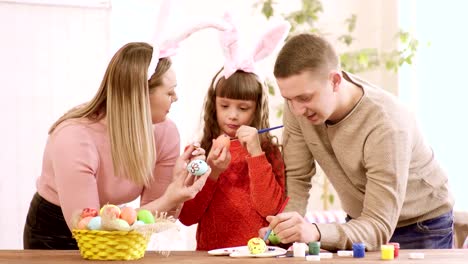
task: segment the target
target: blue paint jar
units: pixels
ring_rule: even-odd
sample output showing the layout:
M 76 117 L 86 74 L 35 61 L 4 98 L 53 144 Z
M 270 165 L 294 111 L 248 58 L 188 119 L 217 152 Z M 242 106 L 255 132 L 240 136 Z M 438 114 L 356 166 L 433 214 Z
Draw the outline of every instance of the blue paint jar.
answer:
M 365 244 L 360 242 L 358 243 L 353 243 L 352 247 L 353 249 L 353 257 L 356 258 L 364 258 L 365 256 Z

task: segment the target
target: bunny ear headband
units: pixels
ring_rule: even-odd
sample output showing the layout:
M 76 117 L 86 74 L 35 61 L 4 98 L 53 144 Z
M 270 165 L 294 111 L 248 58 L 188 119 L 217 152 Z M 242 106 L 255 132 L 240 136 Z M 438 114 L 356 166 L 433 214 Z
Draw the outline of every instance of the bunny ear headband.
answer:
M 161 40 L 161 36 L 167 23 L 170 11 L 170 0 L 163 0 L 157 19 L 156 26 L 151 43 L 153 47 L 153 51 L 151 61 L 148 70 L 148 80 L 150 79 L 155 70 L 160 59 L 172 56 L 176 54 L 178 49 L 181 42 L 189 37 L 193 33 L 203 29 L 210 28 L 214 28 L 223 31 L 228 29 L 231 26 L 223 21 L 212 21 L 202 22 L 193 26 L 189 28 L 181 34 L 173 38 L 163 41 Z
M 233 23 L 231 15 L 227 12 L 224 17 L 224 18 L 227 23 L 231 25 L 229 29 L 222 31 L 220 39 L 225 59 L 223 75 L 226 79 L 238 70 L 242 70 L 242 71 L 256 74 L 260 79 L 261 77 L 255 66 L 256 62 L 260 61 L 275 51 L 275 49 L 283 43 L 290 29 L 290 24 L 283 19 L 279 20 L 270 20 L 266 32 L 261 37 L 251 53 L 244 58 L 239 49 L 239 38 L 237 29 Z

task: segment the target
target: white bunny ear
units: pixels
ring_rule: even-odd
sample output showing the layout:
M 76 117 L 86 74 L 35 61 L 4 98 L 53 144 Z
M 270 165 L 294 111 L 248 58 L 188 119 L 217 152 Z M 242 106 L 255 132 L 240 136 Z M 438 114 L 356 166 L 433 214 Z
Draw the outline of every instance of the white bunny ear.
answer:
M 224 69 L 224 77 L 227 78 L 234 73 L 237 69 L 237 64 L 240 59 L 239 48 L 239 38 L 237 29 L 233 22 L 232 16 L 229 12 L 225 12 L 224 19 L 227 24 L 231 27 L 221 32 L 220 35 L 220 40 L 223 53 L 225 58 Z
M 171 0 L 163 0 L 158 13 L 156 17 L 155 16 L 156 23 L 150 43 L 153 47 L 153 51 L 147 75 L 148 79 L 149 80 L 154 72 L 159 61 L 160 55 L 160 42 L 170 14 L 171 6 Z
M 155 19 L 155 25 L 149 25 L 151 26 L 149 27 L 154 26 L 154 29 L 150 44 L 155 45 L 159 45 L 164 36 L 165 29 L 167 28 L 168 19 L 171 13 L 171 1 L 169 0 L 162 0 L 161 6 L 160 6 L 156 16 Z
M 168 57 L 174 55 L 177 51 L 181 42 L 186 39 L 194 33 L 201 30 L 205 29 L 212 28 L 222 31 L 229 29 L 231 26 L 224 21 L 219 19 L 213 19 L 210 21 L 204 21 L 190 27 L 180 34 L 164 42 L 160 47 L 160 51 L 159 58 Z
M 253 52 L 253 60 L 256 62 L 266 57 L 272 53 L 279 45 L 283 43 L 290 29 L 290 23 L 284 20 L 277 20 L 272 22 L 265 34 L 263 34 Z

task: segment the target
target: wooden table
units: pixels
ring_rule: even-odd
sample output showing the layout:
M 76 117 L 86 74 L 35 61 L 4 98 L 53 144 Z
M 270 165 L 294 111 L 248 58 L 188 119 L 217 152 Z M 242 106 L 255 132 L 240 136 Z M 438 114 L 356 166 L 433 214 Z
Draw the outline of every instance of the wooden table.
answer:
M 78 251 L 40 250 L 0 250 L 0 263 L 61 263 L 65 264 L 74 263 L 146 263 L 156 264 L 163 263 L 206 263 L 210 264 L 227 263 L 250 264 L 271 263 L 311 263 L 302 258 L 285 257 L 283 258 L 233 258 L 225 256 L 212 256 L 202 251 L 174 251 L 167 257 L 161 255 L 153 251 L 146 252 L 145 257 L 139 260 L 133 261 L 113 261 L 109 262 L 97 261 L 91 261 L 82 259 Z M 380 260 L 380 252 L 366 252 L 365 258 L 339 257 L 335 254 L 332 259 L 322 259 L 319 263 L 364 263 L 368 264 L 379 263 L 390 263 L 394 264 L 398 263 L 407 263 L 420 264 L 418 263 L 441 264 L 468 263 L 468 249 L 452 249 L 448 250 L 400 250 L 400 254 L 399 258 L 391 261 Z M 425 252 L 425 259 L 409 259 L 408 257 L 410 252 Z

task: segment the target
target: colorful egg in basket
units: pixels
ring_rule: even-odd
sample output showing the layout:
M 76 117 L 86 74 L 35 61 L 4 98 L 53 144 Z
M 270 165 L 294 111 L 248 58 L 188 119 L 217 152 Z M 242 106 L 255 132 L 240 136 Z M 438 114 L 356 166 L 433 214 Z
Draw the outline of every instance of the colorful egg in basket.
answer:
M 135 210 L 131 208 L 123 208 L 123 212 L 128 212 L 122 215 L 117 214 L 121 210 L 114 210 L 119 207 L 113 205 L 105 205 L 99 212 L 99 217 L 96 213 L 89 215 L 90 208 L 83 209 L 83 212 L 75 217 L 74 222 L 77 223 L 72 231 L 73 236 L 77 242 L 81 256 L 85 259 L 94 260 L 136 260 L 144 257 L 151 234 L 166 230 L 176 226 L 172 217 L 166 217 L 166 214 L 156 215 L 155 222 L 148 224 L 144 224 L 137 218 L 137 214 Z M 83 228 L 83 220 L 88 223 L 85 230 Z M 90 216 L 94 219 L 87 220 Z M 148 210 L 139 210 L 143 212 Z M 93 212 L 98 210 L 90 210 Z

